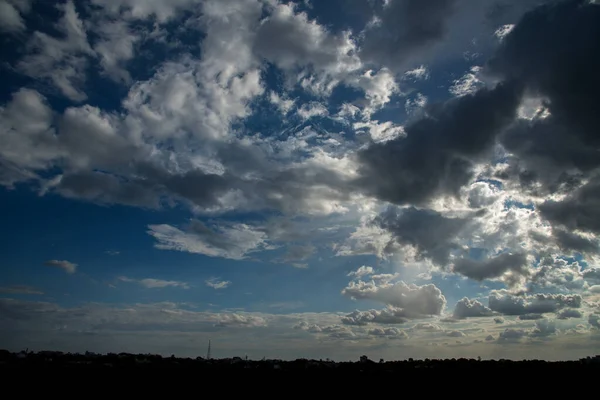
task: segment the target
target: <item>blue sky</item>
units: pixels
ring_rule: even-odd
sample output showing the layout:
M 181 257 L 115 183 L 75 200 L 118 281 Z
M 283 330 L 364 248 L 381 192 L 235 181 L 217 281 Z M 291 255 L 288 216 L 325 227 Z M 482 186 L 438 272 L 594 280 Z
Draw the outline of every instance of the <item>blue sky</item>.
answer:
M 598 195 L 597 86 L 599 5 L 589 1 L 350 0 L 285 2 L 274 0 L 99 0 L 48 2 L 32 0 L 0 0 L 0 35 L 3 83 L 0 93 L 0 250 L 0 346 L 13 350 L 120 351 L 198 356 L 212 339 L 214 356 L 357 359 L 361 355 L 390 359 L 437 357 L 535 358 L 562 359 L 586 356 L 598 349 L 600 314 Z

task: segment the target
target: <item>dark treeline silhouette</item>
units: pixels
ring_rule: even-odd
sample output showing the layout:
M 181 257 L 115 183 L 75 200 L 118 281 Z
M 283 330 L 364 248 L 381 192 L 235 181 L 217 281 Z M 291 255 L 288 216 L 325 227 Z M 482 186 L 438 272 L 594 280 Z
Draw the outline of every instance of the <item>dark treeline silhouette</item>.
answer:
M 515 361 L 502 359 L 496 360 L 466 359 L 435 359 L 392 361 L 373 361 L 362 355 L 358 361 L 338 362 L 328 360 L 300 359 L 288 361 L 274 359 L 250 360 L 238 357 L 219 359 L 164 357 L 159 355 L 119 353 L 99 354 L 87 352 L 83 354 L 52 351 L 29 352 L 25 351 L 14 353 L 0 349 L 0 366 L 7 368 L 50 368 L 62 367 L 80 369 L 92 368 L 115 369 L 168 369 L 218 371 L 238 371 L 248 370 L 252 371 L 335 372 L 373 372 L 377 373 L 436 372 L 454 372 L 458 370 L 500 372 L 505 371 L 516 372 L 523 370 L 542 372 L 546 371 L 569 372 L 588 370 L 600 370 L 600 355 L 572 361 L 562 361 L 550 362 L 542 360 L 531 360 Z

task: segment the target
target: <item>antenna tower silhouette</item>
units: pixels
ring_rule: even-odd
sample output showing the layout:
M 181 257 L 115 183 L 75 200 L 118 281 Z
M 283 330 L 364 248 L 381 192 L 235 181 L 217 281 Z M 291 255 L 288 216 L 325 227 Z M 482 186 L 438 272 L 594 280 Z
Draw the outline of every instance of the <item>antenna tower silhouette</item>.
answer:
M 212 358 L 211 355 L 211 341 L 209 340 L 207 353 L 206 358 L 208 360 Z

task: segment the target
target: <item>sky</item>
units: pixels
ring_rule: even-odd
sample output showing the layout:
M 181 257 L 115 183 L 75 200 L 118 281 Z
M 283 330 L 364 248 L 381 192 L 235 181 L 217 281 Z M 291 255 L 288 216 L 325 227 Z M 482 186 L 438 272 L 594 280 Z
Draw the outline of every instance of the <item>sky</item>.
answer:
M 598 94 L 600 90 L 600 3 L 588 0 L 309 0 L 290 2 L 275 0 L 0 0 L 0 255 L 0 349 L 148 353 L 189 357 L 205 356 L 209 339 L 214 357 L 357 360 L 363 354 L 373 359 L 440 358 L 575 359 L 599 353 L 600 345 L 600 120 Z

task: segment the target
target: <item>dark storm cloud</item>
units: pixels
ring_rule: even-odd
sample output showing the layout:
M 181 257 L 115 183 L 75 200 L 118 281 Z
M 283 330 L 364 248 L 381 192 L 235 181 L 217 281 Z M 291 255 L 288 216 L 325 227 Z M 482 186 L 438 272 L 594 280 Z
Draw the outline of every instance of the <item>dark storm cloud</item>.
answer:
M 476 281 L 482 281 L 486 279 L 501 277 L 506 272 L 511 271 L 520 275 L 527 275 L 527 258 L 525 254 L 514 254 L 504 253 L 495 257 L 483 260 L 463 259 L 457 260 L 454 264 L 453 271 Z
M 413 57 L 417 56 L 421 52 L 440 40 L 445 36 L 449 16 L 455 11 L 456 0 L 432 0 L 428 1 L 416 0 L 393 0 L 377 17 L 381 20 L 378 24 L 366 30 L 360 53 L 362 59 L 387 66 L 392 69 L 402 66 Z
M 62 176 L 59 183 L 55 186 L 55 190 L 63 196 L 83 199 L 94 202 L 111 204 L 116 203 L 141 207 L 155 208 L 159 207 L 159 199 L 155 190 L 152 186 L 149 186 L 142 181 L 138 182 L 123 180 L 116 176 L 110 174 L 90 171 L 67 174 L 68 175 Z
M 597 177 L 569 195 L 566 198 L 560 201 L 549 200 L 539 205 L 539 210 L 544 217 L 556 225 L 562 226 L 569 230 L 578 230 L 590 231 L 596 233 L 600 233 L 600 180 Z M 587 248 L 590 246 L 583 243 L 576 243 L 581 247 L 582 244 Z
M 553 193 L 569 193 L 563 201 L 549 200 L 539 205 L 540 214 L 555 225 L 554 239 L 564 249 L 587 252 L 597 252 L 597 242 L 567 231 L 578 230 L 600 233 L 600 184 L 594 175 L 600 165 L 599 105 L 600 81 L 597 77 L 600 66 L 600 5 L 581 0 L 573 0 L 542 5 L 527 13 L 503 40 L 500 46 L 485 68 L 485 72 L 501 82 L 493 89 L 485 88 L 471 95 L 462 97 L 428 109 L 425 117 L 406 127 L 406 136 L 371 146 L 358 152 L 360 178 L 355 183 L 366 192 L 380 199 L 399 205 L 426 205 L 429 200 L 441 195 L 454 195 L 474 177 L 473 162 L 488 154 L 497 139 L 512 155 L 506 160 L 511 166 L 497 175 L 505 180 L 515 180 L 527 191 L 541 196 Z M 523 99 L 540 99 L 542 107 L 548 111 L 548 115 L 530 120 L 516 120 L 516 111 Z M 480 268 L 467 268 L 475 262 L 461 260 L 457 270 L 467 271 L 477 279 L 484 279 Z M 496 261 L 488 266 L 501 266 Z
M 599 241 L 586 238 L 565 230 L 559 229 L 554 229 L 553 234 L 558 243 L 559 247 L 565 251 L 572 250 L 577 252 L 586 253 L 596 253 L 600 250 L 598 242 Z
M 110 204 L 120 204 L 143 207 L 154 208 L 161 208 L 161 200 L 170 196 L 203 207 L 209 208 L 219 204 L 219 196 L 227 192 L 232 186 L 235 178 L 213 174 L 208 174 L 198 170 L 193 170 L 180 174 L 172 174 L 156 165 L 148 163 L 140 163 L 134 167 L 136 172 L 133 177 L 122 177 L 112 174 L 95 171 L 82 171 L 64 174 L 56 184 L 52 186 L 54 190 L 67 197 L 80 198 L 99 203 Z
M 563 1 L 541 6 L 526 14 L 505 39 L 495 55 L 488 63 L 487 71 L 503 79 L 520 81 L 525 85 L 528 96 L 542 98 L 550 116 L 532 121 L 522 121 L 500 138 L 502 145 L 519 159 L 519 168 L 515 171 L 526 188 L 537 182 L 541 182 L 546 192 L 561 190 L 567 192 L 593 170 L 600 166 L 598 151 L 600 147 L 598 101 L 600 85 L 597 75 L 600 65 L 600 5 L 581 0 Z
M 358 153 L 360 165 L 360 175 L 355 184 L 382 200 L 398 204 L 424 204 L 434 196 L 446 194 L 457 194 L 461 187 L 467 184 L 473 177 L 473 162 L 491 149 L 495 142 L 495 136 L 514 120 L 517 107 L 521 97 L 520 85 L 512 83 L 502 83 L 492 89 L 483 89 L 474 94 L 454 99 L 430 109 L 427 116 L 406 127 L 406 136 L 382 143 L 376 143 Z
M 489 69 L 508 79 L 516 79 L 525 83 L 530 91 L 546 96 L 549 100 L 547 105 L 556 123 L 570 127 L 574 135 L 589 145 L 600 145 L 600 137 L 596 134 L 600 121 L 600 115 L 596 111 L 598 90 L 600 83 L 596 77 L 600 66 L 600 40 L 600 6 L 584 0 L 573 0 L 541 6 L 525 15 L 503 42 L 495 57 L 490 60 Z
M 435 211 L 418 209 L 413 207 L 402 209 L 395 207 L 391 207 L 374 219 L 375 224 L 391 233 L 393 237 L 399 244 L 415 246 L 421 257 L 427 257 L 437 264 L 443 266 L 447 264 L 450 252 L 460 247 L 456 242 L 458 234 L 469 221 L 464 218 L 448 218 Z

